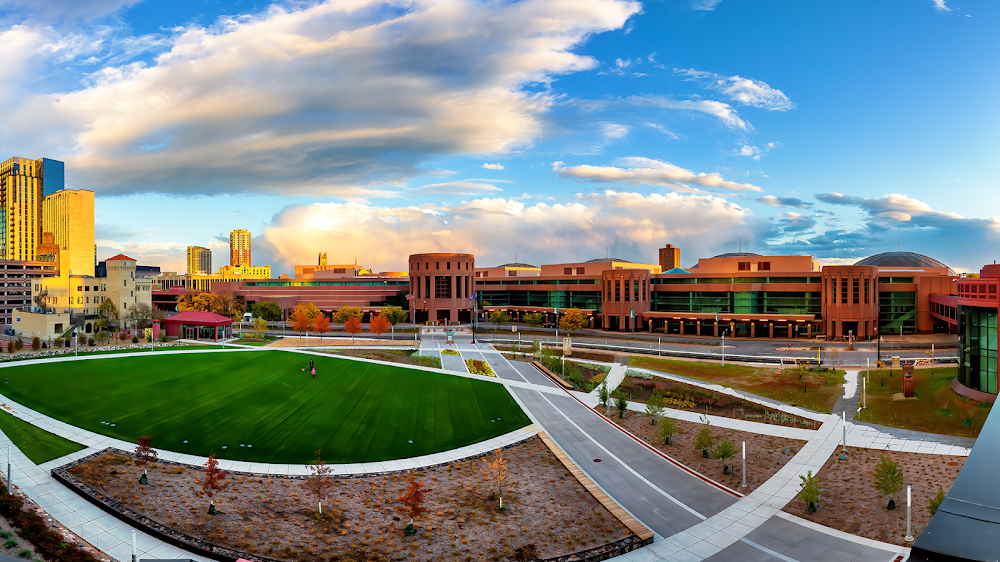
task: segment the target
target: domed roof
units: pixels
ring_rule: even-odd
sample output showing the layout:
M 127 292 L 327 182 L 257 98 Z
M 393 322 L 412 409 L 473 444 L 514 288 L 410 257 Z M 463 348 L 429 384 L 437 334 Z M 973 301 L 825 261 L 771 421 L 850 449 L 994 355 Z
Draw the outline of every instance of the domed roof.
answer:
M 947 268 L 947 265 L 937 260 L 921 254 L 911 252 L 895 251 L 893 252 L 886 252 L 867 257 L 855 263 L 854 265 L 865 266 L 892 267 L 942 267 Z
M 759 254 L 754 253 L 736 252 L 731 253 L 724 253 L 713 257 L 717 258 L 740 257 L 764 257 Z
M 538 267 L 530 264 L 524 263 L 515 262 L 517 263 L 507 263 L 496 267 L 502 267 L 506 268 L 509 267 L 514 268 L 512 267 L 521 268 L 536 268 Z
M 610 262 L 633 263 L 629 260 L 627 260 L 616 258 L 599 258 L 595 259 L 589 260 L 583 263 L 595 263 Z

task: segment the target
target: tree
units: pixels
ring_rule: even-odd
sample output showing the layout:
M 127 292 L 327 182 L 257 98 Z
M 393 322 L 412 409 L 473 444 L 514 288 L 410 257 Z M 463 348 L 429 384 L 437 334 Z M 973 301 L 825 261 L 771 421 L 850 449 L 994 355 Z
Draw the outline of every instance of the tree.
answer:
M 607 410 L 610 393 L 606 380 L 603 380 L 598 390 L 598 396 L 600 402 Z
M 177 299 L 177 307 L 178 311 L 183 311 L 194 310 L 193 305 L 193 300 L 196 293 L 190 292 L 186 292 Z
M 495 324 L 495 335 L 498 328 L 500 324 L 504 324 L 510 321 L 510 315 L 507 311 L 493 310 L 495 311 L 490 311 L 488 317 L 490 322 Z
M 125 320 L 128 326 L 132 328 L 141 329 L 151 328 L 154 321 L 163 318 L 164 315 L 159 311 L 155 310 L 148 304 L 141 302 L 137 302 L 128 311 L 125 316 Z
M 307 468 L 310 475 L 307 480 L 307 485 L 313 492 L 316 496 L 318 501 L 322 501 L 325 490 L 330 486 L 329 476 L 334 471 L 321 457 L 321 450 L 316 450 L 316 458 Z
M 321 312 L 315 304 L 310 302 L 299 302 L 290 315 L 290 320 L 294 322 L 295 318 L 301 315 L 305 315 L 311 323 Z
M 36 351 L 40 349 L 41 347 L 41 341 L 39 337 L 35 335 L 32 339 L 31 348 Z
M 588 316 L 578 308 L 570 308 L 563 314 L 559 321 L 559 328 L 570 333 L 571 335 L 589 324 Z
M 98 331 L 113 331 L 118 327 L 119 319 L 119 312 L 112 299 L 106 299 L 98 306 L 97 315 L 98 317 L 95 326 Z
M 212 311 L 218 314 L 227 316 L 234 319 L 243 316 L 245 309 L 245 300 L 241 297 L 236 295 L 230 290 L 225 290 L 215 295 L 214 309 Z
M 806 502 L 809 506 L 808 508 L 809 512 L 816 512 L 816 504 L 819 500 L 822 487 L 809 470 L 806 476 L 799 476 L 802 481 L 800 485 L 801 490 L 798 494 L 798 498 L 802 501 Z
M 382 308 L 380 316 L 385 317 L 392 326 L 407 321 L 408 313 L 399 307 L 387 306 Z
M 194 297 L 192 305 L 192 310 L 204 312 L 210 312 L 222 314 L 223 310 L 221 301 L 218 296 L 212 293 L 200 293 Z
M 18 337 L 14 341 L 15 350 L 19 351 L 23 349 L 24 345 L 23 340 Z
M 137 445 L 134 451 L 134 463 L 137 467 L 142 468 L 142 475 L 140 478 L 140 484 L 147 484 L 146 470 L 145 466 L 152 465 L 158 460 L 158 455 L 155 449 L 151 448 L 151 436 L 146 435 L 140 437 Z
M 262 317 L 257 317 L 253 324 L 253 329 L 259 338 L 263 339 L 266 335 L 268 327 L 267 321 Z
M 676 433 L 677 431 L 676 425 L 672 419 L 668 417 L 661 418 L 659 425 L 660 427 L 659 433 L 665 444 L 669 445 L 672 435 Z
M 412 519 L 417 517 L 427 511 L 423 505 L 425 496 L 427 492 L 426 488 L 411 474 L 408 478 L 408 485 L 405 494 L 399 498 L 399 501 L 408 508 L 409 517 Z
M 536 327 L 541 325 L 544 321 L 544 314 L 539 312 L 535 313 L 528 313 L 523 316 L 524 320 L 529 326 Z
M 303 311 L 297 314 L 293 312 L 291 326 L 292 330 L 297 333 L 310 332 L 313 327 L 313 318 Z M 299 307 L 296 307 L 295 311 L 299 312 Z
M 945 498 L 947 496 L 940 485 L 936 495 L 930 502 L 929 509 L 932 517 L 936 512 Z
M 391 325 L 388 319 L 384 316 L 380 315 L 372 318 L 369 324 L 369 330 L 373 333 L 380 337 L 383 332 L 390 331 Z
M 716 457 L 722 460 L 724 474 L 729 474 L 729 469 L 726 460 L 736 455 L 737 450 L 734 444 L 726 438 L 715 447 L 713 452 Z
M 355 335 L 362 332 L 362 326 L 361 321 L 359 317 L 350 317 L 344 324 L 344 329 L 349 332 L 352 336 L 352 342 L 353 344 Z
M 361 318 L 363 314 L 361 307 L 349 306 L 343 306 L 338 308 L 333 318 L 335 323 L 340 324 L 345 324 L 350 318 Z
M 658 392 L 654 391 L 651 396 L 647 401 L 646 408 L 646 413 L 651 419 L 651 424 L 655 426 L 657 416 L 661 415 L 665 409 L 664 405 L 663 396 Z
M 328 317 L 321 313 L 315 317 L 314 321 L 313 330 L 314 331 L 321 335 L 330 332 L 332 328 L 330 321 Z
M 213 448 L 210 454 L 210 456 L 204 465 L 204 475 L 202 483 L 202 491 L 211 498 L 215 493 L 224 489 L 228 486 L 228 482 L 222 483 L 226 476 L 226 473 L 218 468 L 218 462 L 215 457 Z M 213 499 L 210 503 L 209 514 L 214 515 L 218 513 L 215 508 Z
M 487 480 L 496 488 L 499 501 L 499 508 L 503 510 L 502 497 L 504 490 L 504 484 L 509 475 L 506 458 L 504 456 L 501 449 L 495 449 L 492 459 L 488 457 L 482 460 L 486 465 L 485 471 Z
M 269 322 L 275 322 L 281 320 L 282 313 L 281 309 L 277 303 L 267 301 L 264 301 L 253 304 L 251 307 L 251 312 L 255 318 L 261 318 Z
M 878 465 L 873 472 L 874 478 L 874 487 L 882 494 L 889 497 L 887 509 L 891 510 L 895 509 L 894 495 L 900 491 L 905 481 L 905 477 L 903 472 L 898 463 L 890 459 L 887 455 L 883 454 Z
M 627 400 L 623 393 L 619 392 L 615 392 L 615 405 L 618 410 L 618 418 L 621 419 L 624 417 L 624 413 L 627 407 Z
M 703 416 L 704 426 L 698 433 L 693 447 L 697 449 L 702 449 L 703 454 L 703 458 L 708 458 L 708 450 L 713 447 L 713 438 L 711 432 L 710 422 L 707 417 Z

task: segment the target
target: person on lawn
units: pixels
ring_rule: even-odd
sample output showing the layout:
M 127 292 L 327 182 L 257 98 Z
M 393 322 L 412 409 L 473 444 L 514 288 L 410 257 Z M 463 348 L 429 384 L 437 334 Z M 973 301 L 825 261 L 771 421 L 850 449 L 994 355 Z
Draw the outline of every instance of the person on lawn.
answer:
M 316 371 L 315 367 L 312 367 L 311 370 L 312 377 L 315 381 L 316 375 Z

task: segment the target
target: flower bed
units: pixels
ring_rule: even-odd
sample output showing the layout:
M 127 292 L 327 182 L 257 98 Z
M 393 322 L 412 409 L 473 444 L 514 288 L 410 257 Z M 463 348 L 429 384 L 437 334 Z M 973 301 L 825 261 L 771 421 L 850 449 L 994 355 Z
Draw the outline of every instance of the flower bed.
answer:
M 460 351 L 450 349 L 446 349 L 441 351 L 442 356 L 443 355 L 451 355 L 456 356 L 460 355 Z
M 485 361 L 477 360 L 465 360 L 470 373 L 483 376 L 496 377 L 496 376 L 492 369 Z
M 67 543 L 64 537 L 50 528 L 42 517 L 32 509 L 25 509 L 23 500 L 9 493 L 7 488 L 4 484 L 0 484 L 0 514 L 10 521 L 21 530 L 19 534 L 33 544 L 36 551 L 48 559 L 66 562 L 97 562 L 96 558 L 73 544 Z

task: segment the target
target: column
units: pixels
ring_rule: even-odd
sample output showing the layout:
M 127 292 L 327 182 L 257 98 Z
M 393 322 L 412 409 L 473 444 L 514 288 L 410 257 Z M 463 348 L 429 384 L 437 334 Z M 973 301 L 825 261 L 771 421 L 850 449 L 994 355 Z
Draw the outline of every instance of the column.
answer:
M 773 323 L 769 323 L 769 336 L 770 338 L 774 338 L 774 325 Z
M 756 323 L 751 321 L 750 326 L 750 337 L 752 338 L 756 337 L 755 334 L 755 327 Z
M 701 323 L 700 319 L 698 319 L 696 325 L 696 335 L 700 336 L 701 334 Z
M 652 333 L 653 329 L 653 321 L 651 318 L 647 323 L 648 329 L 648 333 Z
M 594 328 L 595 320 L 593 316 L 592 316 L 590 317 L 589 318 L 589 328 L 592 329 Z
M 457 305 L 458 301 L 457 294 L 457 283 L 456 274 L 450 275 L 451 293 L 451 299 L 449 315 L 449 324 L 454 324 L 458 322 L 458 312 Z
M 683 319 L 682 318 L 679 322 L 679 335 L 685 335 L 685 323 Z
M 812 324 L 811 322 L 807 324 L 807 338 L 812 338 Z
M 719 328 L 718 323 L 716 320 L 713 324 L 713 335 L 714 337 L 718 337 L 719 333 L 718 334 Z
M 793 335 L 793 324 L 789 323 L 787 326 L 787 337 L 791 340 L 794 336 Z

